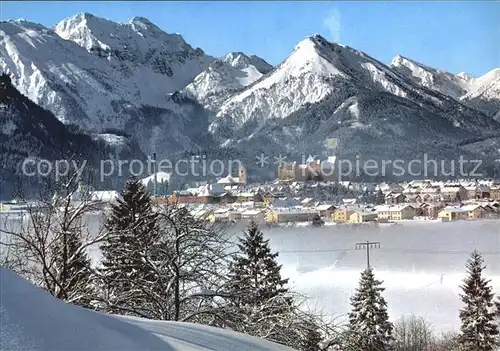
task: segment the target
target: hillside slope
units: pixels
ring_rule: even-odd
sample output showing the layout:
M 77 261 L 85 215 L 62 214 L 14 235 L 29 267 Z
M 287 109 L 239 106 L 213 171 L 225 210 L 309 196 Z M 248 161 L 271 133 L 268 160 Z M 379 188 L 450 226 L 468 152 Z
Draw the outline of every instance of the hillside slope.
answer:
M 95 172 L 99 170 L 101 160 L 110 159 L 122 159 L 145 158 L 137 144 L 126 138 L 111 134 L 103 135 L 89 135 L 77 127 L 65 125 L 56 118 L 51 112 L 40 107 L 19 92 L 12 84 L 9 75 L 0 75 L 0 162 L 2 166 L 0 170 L 0 199 L 11 199 L 20 181 L 26 185 L 24 191 L 28 194 L 44 183 L 44 176 L 25 176 L 23 169 L 23 162 L 27 159 L 38 160 L 42 159 L 52 162 L 59 160 L 75 161 L 80 165 L 86 162 L 86 175 L 94 179 L 100 176 Z M 116 178 L 109 178 L 96 186 L 104 187 L 117 184 Z M 120 142 L 111 144 L 105 141 L 113 138 Z M 31 173 L 37 169 L 26 168 Z M 56 176 L 53 171 L 48 178 Z
M 156 321 L 102 314 L 63 302 L 34 286 L 16 274 L 4 268 L 0 268 L 1 293 L 0 306 L 0 333 L 3 349 L 12 351 L 73 350 L 91 351 L 102 350 L 120 350 L 124 351 L 149 350 L 158 350 L 173 351 L 178 350 L 207 351 L 211 350 L 224 351 L 240 350 L 245 351 L 293 351 L 293 349 L 253 337 L 221 329 L 188 323 Z

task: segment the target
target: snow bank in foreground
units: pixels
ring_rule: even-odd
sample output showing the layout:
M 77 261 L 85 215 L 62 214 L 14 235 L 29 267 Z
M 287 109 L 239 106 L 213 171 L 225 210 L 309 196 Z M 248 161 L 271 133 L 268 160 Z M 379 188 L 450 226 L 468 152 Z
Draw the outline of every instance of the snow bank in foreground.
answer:
M 220 329 L 189 323 L 156 321 L 102 314 L 62 302 L 36 287 L 14 273 L 0 267 L 0 338 L 2 350 L 122 350 L 162 350 L 166 351 L 183 350 L 195 351 L 210 350 L 224 351 L 240 350 L 257 351 L 262 350 L 276 351 L 292 349 L 256 338 Z

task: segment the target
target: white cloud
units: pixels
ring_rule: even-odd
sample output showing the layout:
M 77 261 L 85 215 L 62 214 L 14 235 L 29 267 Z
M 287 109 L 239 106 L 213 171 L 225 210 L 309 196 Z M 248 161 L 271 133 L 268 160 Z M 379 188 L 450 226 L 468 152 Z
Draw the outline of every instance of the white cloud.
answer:
M 337 43 L 341 42 L 340 41 L 341 29 L 341 16 L 340 11 L 336 10 L 338 9 L 333 9 L 329 14 L 324 20 L 323 22 L 323 26 L 328 30 L 331 37 L 330 39 Z

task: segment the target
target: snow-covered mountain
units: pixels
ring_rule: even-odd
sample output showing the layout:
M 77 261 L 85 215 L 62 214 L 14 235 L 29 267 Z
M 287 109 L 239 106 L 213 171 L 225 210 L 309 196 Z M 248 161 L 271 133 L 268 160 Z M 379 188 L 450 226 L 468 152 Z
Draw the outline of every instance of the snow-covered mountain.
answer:
M 178 34 L 167 34 L 144 17 L 134 17 L 127 23 L 118 23 L 94 16 L 87 13 L 82 13 L 59 22 L 53 29 L 60 37 L 74 42 L 91 53 L 106 60 L 113 66 L 127 75 L 141 75 L 143 79 L 147 79 L 149 84 L 153 84 L 150 90 L 157 84 L 164 86 L 159 93 L 172 92 L 183 88 L 202 70 L 215 59 L 206 55 L 200 48 L 194 49 Z M 151 102 L 157 102 L 154 98 Z
M 185 93 L 203 103 L 210 109 L 216 108 L 218 103 L 222 102 L 226 98 L 228 93 L 234 92 L 249 85 L 258 80 L 265 74 L 271 71 L 273 67 L 261 58 L 254 55 L 249 56 L 241 52 L 234 52 L 226 55 L 223 59 L 217 60 L 210 65 L 209 68 L 200 73 L 184 90 Z
M 361 100 L 365 96 L 377 96 L 390 104 L 396 102 L 413 105 L 413 109 L 427 111 L 437 115 L 453 127 L 481 133 L 484 128 L 499 128 L 497 124 L 485 115 L 463 105 L 447 96 L 416 84 L 364 53 L 346 46 L 330 43 L 317 34 L 299 43 L 291 55 L 274 70 L 260 80 L 228 98 L 221 107 L 218 113 L 218 117 L 211 126 L 212 130 L 224 130 L 226 136 L 228 129 L 242 128 L 248 131 L 247 125 L 255 127 L 270 120 L 287 119 L 282 123 L 289 123 L 291 115 L 301 110 L 307 111 L 311 105 L 321 104 L 323 100 L 328 99 L 328 110 L 333 111 L 341 106 L 346 100 L 362 94 Z M 385 111 L 375 108 L 371 109 L 369 105 L 363 105 L 374 119 Z M 351 118 L 358 119 L 358 112 L 352 112 Z M 309 123 L 317 124 L 321 121 L 317 118 Z M 350 111 L 356 111 L 357 106 L 361 106 L 357 105 Z M 407 118 L 403 115 L 401 122 Z M 385 107 L 383 103 L 377 107 Z
M 344 97 L 339 85 L 345 90 L 348 86 L 351 91 L 362 88 L 374 91 L 384 92 L 422 104 L 426 104 L 433 109 L 445 109 L 450 107 L 467 110 L 464 106 L 442 94 L 422 87 L 405 78 L 401 74 L 366 54 L 362 52 L 349 47 L 331 43 L 319 35 L 314 35 L 300 42 L 290 56 L 265 77 L 227 99 L 222 105 L 218 113 L 219 120 L 214 123 L 224 123 L 228 120 L 238 127 L 251 120 L 265 120 L 271 118 L 284 118 L 308 104 L 317 103 L 332 94 L 340 94 L 340 104 Z
M 465 73 L 457 75 L 435 69 L 405 57 L 398 55 L 392 60 L 391 67 L 393 68 L 402 75 L 409 78 L 416 83 L 432 90 L 438 91 L 457 99 L 464 95 L 468 90 L 471 78 Z
M 226 55 L 223 59 L 223 61 L 234 67 L 238 69 L 244 70 L 251 66 L 255 67 L 255 68 L 259 73 L 264 74 L 270 72 L 274 67 L 261 58 L 256 55 L 248 55 L 242 52 L 231 52 Z
M 329 94 L 334 88 L 330 81 L 335 77 L 346 77 L 346 74 L 338 69 L 316 49 L 319 36 L 314 36 L 299 43 L 291 55 L 263 79 L 251 85 L 228 99 L 222 106 L 218 115 L 224 118 L 230 118 L 237 124 L 242 124 L 254 118 L 283 118 L 308 103 L 315 103 Z
M 171 94 L 182 88 L 214 60 L 199 49 L 193 49 L 178 35 L 167 34 L 143 19 L 134 18 L 130 23 L 120 24 L 85 14 L 80 14 L 63 21 L 52 30 L 37 24 L 24 21 L 14 21 L 2 22 L 0 26 L 0 69 L 13 75 L 14 85 L 34 102 L 54 113 L 61 121 L 78 125 L 86 130 L 101 133 L 109 129 L 120 130 L 135 136 L 145 151 L 167 148 L 171 151 L 195 148 L 205 137 L 198 135 L 199 131 L 206 134 L 205 117 L 194 102 L 179 98 Z M 192 125 L 199 126 L 199 130 L 193 129 Z
M 142 105 L 161 107 L 166 106 L 166 95 L 183 87 L 214 60 L 203 54 L 202 50 L 194 50 L 176 35 L 168 42 L 169 34 L 156 32 L 155 27 L 150 28 L 151 33 L 139 26 L 136 19 L 126 24 L 120 24 L 108 21 L 86 14 L 81 14 L 63 21 L 56 26 L 55 31 L 36 24 L 24 21 L 14 21 L 2 22 L 0 33 L 0 46 L 2 53 L 0 68 L 6 72 L 15 74 L 15 85 L 33 101 L 44 107 L 48 107 L 64 122 L 75 122 L 83 126 L 99 130 L 106 127 L 123 128 L 127 121 L 126 117 L 122 115 L 127 109 L 139 110 Z M 109 55 L 100 54 L 95 44 L 96 40 L 109 50 Z M 121 36 L 119 40 L 113 37 L 114 33 Z
M 500 68 L 497 68 L 476 79 L 471 79 L 470 85 L 467 94 L 461 97 L 461 100 L 465 103 L 486 113 L 494 117 L 498 121 L 500 121 Z
M 393 157 L 394 153 L 411 155 L 415 150 L 441 152 L 432 141 L 436 139 L 448 146 L 444 154 L 451 155 L 472 140 L 477 143 L 498 136 L 500 125 L 492 118 L 499 109 L 498 98 L 500 70 L 494 70 L 481 78 L 472 78 L 464 73 L 457 75 L 434 69 L 400 55 L 387 65 L 354 48 L 329 42 L 320 35 L 314 35 L 301 41 L 287 58 L 274 68 L 257 56 L 236 51 L 218 59 L 190 46 L 180 35 L 167 33 L 143 17 L 135 17 L 127 23 L 118 23 L 87 14 L 80 14 L 64 20 L 51 29 L 25 21 L 2 22 L 0 26 L 0 69 L 13 75 L 13 84 L 34 102 L 49 110 L 62 122 L 75 124 L 109 142 L 116 142 L 118 138 L 105 135 L 123 133 L 135 138 L 145 153 L 156 151 L 160 158 L 196 150 L 207 152 L 213 157 L 239 156 L 254 161 L 256 152 L 295 152 L 299 149 L 325 153 L 325 140 L 331 137 L 341 138 L 341 149 L 335 151 L 371 150 L 380 156 Z
M 392 60 L 391 67 L 407 78 L 422 86 L 449 96 L 461 101 L 470 106 L 478 109 L 493 117 L 500 118 L 500 68 L 496 68 L 477 78 L 473 78 L 468 74 L 464 72 L 455 75 L 445 71 L 438 70 L 402 56 L 398 55 Z
M 252 149 L 254 157 L 262 152 L 269 155 L 285 154 L 297 161 L 304 155 L 318 155 L 334 152 L 338 157 L 353 159 L 413 159 L 417 152 L 433 159 L 453 159 L 461 155 L 469 159 L 486 158 L 485 154 L 478 155 L 469 148 L 462 148 L 471 141 L 483 140 L 497 135 L 500 130 L 500 125 L 491 118 L 438 91 L 422 86 L 364 53 L 346 46 L 330 43 L 316 34 L 299 43 L 291 55 L 274 70 L 253 84 L 232 95 L 223 103 L 210 129 L 224 146 L 242 151 Z M 338 139 L 338 150 L 328 150 L 326 146 L 329 138 Z

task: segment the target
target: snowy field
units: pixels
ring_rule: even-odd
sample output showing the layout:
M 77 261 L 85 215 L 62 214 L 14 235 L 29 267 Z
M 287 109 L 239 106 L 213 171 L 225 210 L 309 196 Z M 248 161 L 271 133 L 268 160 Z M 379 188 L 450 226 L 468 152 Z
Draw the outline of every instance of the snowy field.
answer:
M 349 299 L 357 285 L 361 270 L 366 267 L 366 250 L 354 250 L 357 242 L 375 241 L 380 243 L 380 247 L 371 251 L 370 260 L 378 279 L 383 280 L 386 288 L 384 295 L 388 301 L 390 315 L 394 320 L 402 315 L 414 313 L 424 317 L 433 324 L 436 331 L 447 331 L 459 328 L 458 310 L 461 306 L 459 298 L 461 280 L 464 276 L 466 260 L 473 249 L 478 249 L 483 255 L 487 267 L 486 272 L 496 293 L 500 294 L 500 219 L 479 221 L 442 223 L 420 221 L 378 226 L 367 225 L 353 226 L 336 225 L 320 228 L 300 227 L 278 228 L 262 228 L 271 243 L 272 249 L 280 252 L 279 260 L 283 265 L 283 275 L 290 278 L 290 285 L 310 298 L 308 306 L 322 311 L 326 314 L 343 319 L 349 310 Z M 240 235 L 245 226 L 240 224 L 231 228 L 229 234 Z M 95 217 L 91 222 L 92 228 L 97 229 L 99 224 Z M 94 261 L 99 259 L 99 251 L 91 252 Z
M 384 280 L 385 294 L 389 307 L 390 316 L 395 319 L 402 315 L 415 313 L 422 316 L 432 323 L 436 331 L 447 331 L 459 328 L 458 310 L 461 306 L 458 295 L 460 291 L 459 286 L 464 275 L 466 261 L 470 252 L 476 248 L 482 253 L 487 266 L 486 273 L 491 280 L 495 292 L 500 294 L 500 220 L 486 220 L 484 221 L 441 223 L 406 222 L 390 226 L 333 226 L 321 228 L 274 228 L 265 231 L 274 250 L 280 251 L 280 260 L 283 265 L 283 274 L 290 278 L 290 283 L 300 292 L 310 297 L 309 306 L 323 311 L 328 315 L 340 316 L 344 318 L 349 309 L 349 299 L 357 285 L 360 272 L 366 265 L 366 250 L 355 250 L 355 243 L 370 241 L 380 242 L 380 248 L 371 250 L 370 260 L 378 279 Z

